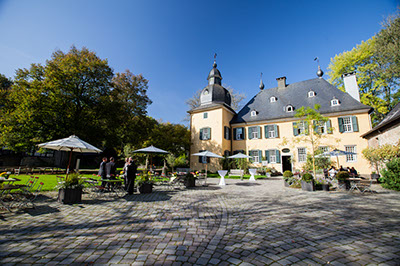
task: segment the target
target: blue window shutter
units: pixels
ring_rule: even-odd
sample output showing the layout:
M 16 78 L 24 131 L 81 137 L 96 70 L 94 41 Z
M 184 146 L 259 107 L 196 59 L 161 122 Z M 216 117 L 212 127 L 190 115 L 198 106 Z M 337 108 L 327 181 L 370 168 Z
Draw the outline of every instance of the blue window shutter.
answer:
M 254 160 L 253 161 L 253 157 L 249 158 L 249 160 L 252 164 Z M 249 150 L 248 153 L 249 156 L 252 156 L 251 152 L 253 151 L 251 150 Z
M 203 140 L 203 129 L 200 129 L 200 140 Z
M 304 121 L 305 135 L 309 135 L 309 122 L 308 121 Z
M 236 140 L 237 140 L 236 136 L 237 132 L 237 128 L 234 128 L 233 131 L 233 139 Z
M 281 159 L 280 152 L 279 150 L 276 150 L 276 161 L 277 163 L 281 163 Z
M 264 126 L 264 128 L 265 138 L 269 138 L 268 135 L 268 126 Z
M 356 132 L 360 131 L 358 129 L 357 117 L 356 116 L 352 116 L 352 120 L 353 132 Z
M 252 127 L 249 127 L 248 130 L 248 139 L 252 139 L 252 136 L 251 135 L 253 130 Z
M 209 135 L 208 136 L 208 140 L 212 139 L 211 138 L 211 128 L 208 128 Z
M 339 132 L 342 133 L 344 132 L 343 119 L 344 118 L 339 117 L 338 120 L 339 128 Z
M 275 133 L 276 138 L 279 138 L 279 134 L 278 127 L 277 125 L 273 125 Z
M 269 151 L 270 150 L 265 150 L 265 156 L 268 163 L 270 162 Z
M 261 127 L 259 126 L 257 127 L 258 133 L 258 139 L 262 138 L 261 137 Z
M 295 122 L 293 122 L 293 134 L 294 136 L 298 136 L 298 132 L 297 123 Z
M 246 131 L 244 127 L 242 128 L 243 134 L 243 138 L 242 138 L 244 141 L 245 137 L 245 133 Z
M 318 130 L 318 124 L 320 124 L 316 122 L 318 121 L 313 120 L 313 126 L 312 124 L 314 133 L 319 133 Z
M 333 132 L 332 131 L 331 120 L 329 120 L 326 122 L 327 132 L 328 134 L 332 134 Z
M 262 151 L 260 150 L 258 150 L 259 161 L 261 164 L 262 160 Z

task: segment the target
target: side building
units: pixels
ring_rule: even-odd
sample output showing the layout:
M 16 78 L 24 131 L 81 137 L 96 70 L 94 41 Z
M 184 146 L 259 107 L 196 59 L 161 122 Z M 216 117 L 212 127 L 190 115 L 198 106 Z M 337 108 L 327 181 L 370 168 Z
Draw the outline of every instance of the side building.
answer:
M 340 164 L 347 167 L 354 167 L 362 174 L 370 174 L 369 163 L 361 156 L 361 151 L 368 146 L 368 142 L 360 136 L 372 129 L 369 115 L 373 108 L 359 103 L 358 88 L 355 73 L 343 76 L 347 92 L 341 91 L 322 78 L 323 72 L 319 69 L 317 73 L 317 78 L 290 84 L 286 84 L 286 77 L 277 78 L 277 87 L 264 90 L 264 83 L 260 82 L 260 90 L 237 114 L 231 107 L 231 97 L 228 92 L 221 84 L 222 77 L 215 62 L 208 77 L 209 85 L 202 90 L 200 98 L 200 106 L 189 111 L 191 118 L 191 135 L 192 139 L 191 154 L 205 149 L 221 155 L 230 155 L 240 152 L 250 155 L 254 167 L 267 166 L 281 172 L 288 170 L 302 169 L 311 150 L 311 145 L 301 138 L 307 133 L 303 126 L 295 116 L 296 110 L 303 106 L 312 108 L 317 104 L 321 105 L 320 113 L 330 119 L 325 124 L 319 126 L 319 130 L 324 136 L 320 139 L 319 148 L 325 151 L 337 149 L 353 152 L 354 154 L 339 157 Z M 203 169 L 202 158 L 191 157 L 190 167 L 196 170 Z M 214 171 L 221 169 L 218 160 L 212 158 L 207 168 Z

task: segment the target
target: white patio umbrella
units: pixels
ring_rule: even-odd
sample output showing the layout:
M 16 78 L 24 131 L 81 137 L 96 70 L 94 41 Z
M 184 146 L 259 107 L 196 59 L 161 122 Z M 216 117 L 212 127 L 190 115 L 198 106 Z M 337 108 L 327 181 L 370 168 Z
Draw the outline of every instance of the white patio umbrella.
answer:
M 206 151 L 201 152 L 193 154 L 191 155 L 194 156 L 204 157 L 217 158 L 225 158 L 221 156 L 206 150 Z M 205 171 L 205 185 L 207 182 L 207 164 L 206 162 Z
M 152 144 L 151 146 L 144 148 L 143 148 L 133 151 L 133 153 L 144 153 L 149 155 L 150 154 L 166 154 L 170 153 L 166 151 L 153 146 Z M 153 158 L 151 157 L 150 157 L 151 159 Z M 151 161 L 150 164 L 152 163 Z
M 350 155 L 357 155 L 355 154 L 357 153 L 344 151 L 336 149 L 332 151 L 325 152 L 316 156 L 317 157 L 336 157 L 337 159 L 338 168 L 340 167 L 339 162 L 339 156 Z
M 235 159 L 245 159 L 252 158 L 252 157 L 242 153 L 238 153 L 236 154 L 228 157 L 226 158 Z M 243 173 L 241 176 L 241 180 L 243 180 Z M 240 170 L 242 170 L 241 168 Z
M 68 174 L 72 156 L 72 152 L 89 153 L 101 153 L 102 151 L 94 146 L 82 140 L 78 137 L 74 135 L 71 135 L 70 137 L 52 141 L 44 143 L 38 144 L 39 147 L 53 150 L 64 151 L 69 151 L 70 153 L 69 161 L 67 169 L 67 176 Z

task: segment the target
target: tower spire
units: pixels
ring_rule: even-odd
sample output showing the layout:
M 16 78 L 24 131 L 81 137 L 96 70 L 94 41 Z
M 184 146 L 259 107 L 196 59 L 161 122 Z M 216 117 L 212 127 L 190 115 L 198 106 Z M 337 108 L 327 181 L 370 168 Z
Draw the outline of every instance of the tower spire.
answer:
M 217 66 L 216 60 L 217 54 L 218 53 L 214 53 L 214 59 L 213 68 L 216 68 Z
M 262 76 L 263 74 L 261 71 L 260 78 L 260 85 L 259 86 L 260 90 L 263 90 L 264 89 L 264 85 L 262 80 Z

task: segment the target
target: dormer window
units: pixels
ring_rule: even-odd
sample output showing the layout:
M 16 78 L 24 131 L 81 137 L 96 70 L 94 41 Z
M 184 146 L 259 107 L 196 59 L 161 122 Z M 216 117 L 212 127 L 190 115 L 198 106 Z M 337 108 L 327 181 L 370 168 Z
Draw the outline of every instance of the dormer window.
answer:
M 205 90 L 204 90 L 203 94 L 206 95 L 210 94 L 209 93 L 209 90 L 207 89 Z
M 293 112 L 294 111 L 294 107 L 292 105 L 288 105 L 287 107 L 286 105 L 286 112 Z
M 312 90 L 308 92 L 308 96 L 309 98 L 314 97 L 316 96 L 314 95 L 316 95 L 314 91 L 313 92 Z
M 252 111 L 251 112 L 251 117 L 253 117 L 257 116 L 257 112 L 258 111 L 254 110 Z
M 340 105 L 340 103 L 338 99 L 334 98 L 331 100 L 331 106 L 336 106 Z
M 274 96 L 272 96 L 271 98 L 270 96 L 270 100 L 271 104 L 272 102 L 276 102 L 277 100 L 278 99 Z

